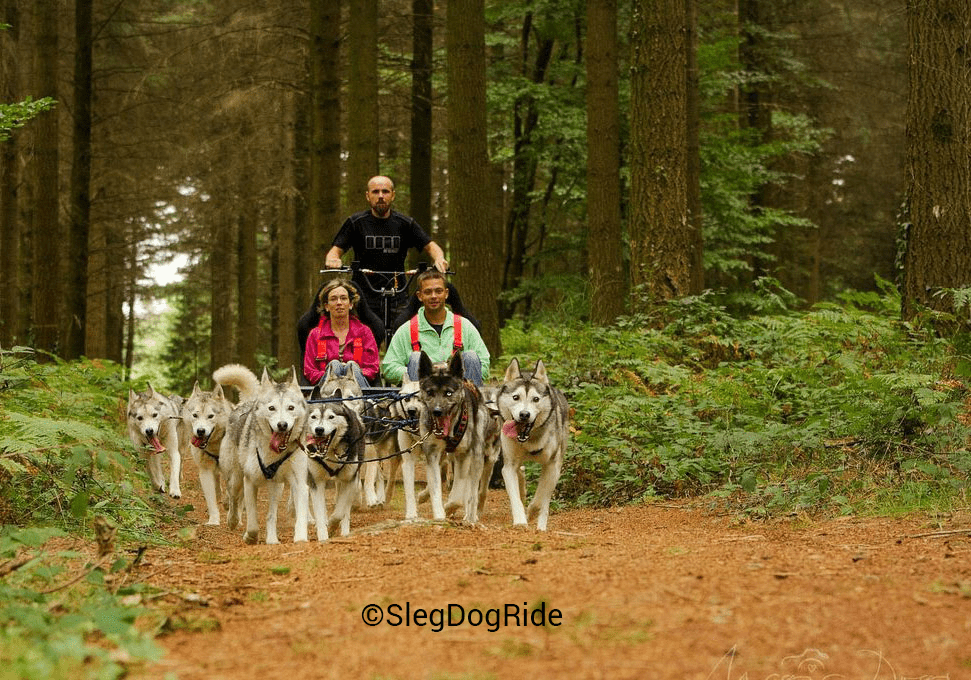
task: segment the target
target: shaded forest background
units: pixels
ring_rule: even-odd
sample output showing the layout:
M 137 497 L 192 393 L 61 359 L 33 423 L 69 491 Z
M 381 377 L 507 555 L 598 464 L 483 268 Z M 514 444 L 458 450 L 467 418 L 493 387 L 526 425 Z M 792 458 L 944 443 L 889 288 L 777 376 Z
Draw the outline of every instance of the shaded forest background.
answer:
M 642 48 L 657 55 L 675 49 L 675 75 L 683 80 L 689 166 L 687 229 L 695 224 L 703 239 L 695 282 L 676 294 L 716 288 L 730 304 L 749 311 L 765 287 L 788 289 L 808 305 L 849 289 L 872 290 L 901 276 L 902 207 L 906 197 L 908 20 L 903 0 L 710 0 L 585 3 L 579 0 L 356 0 L 237 2 L 2 0 L 2 101 L 51 96 L 58 102 L 3 141 L 0 184 L 0 346 L 27 345 L 65 357 L 105 357 L 132 366 L 136 325 L 151 322 L 150 301 L 166 297 L 178 312 L 167 354 L 176 382 L 190 386 L 224 361 L 288 366 L 300 357 L 293 328 L 318 285 L 324 253 L 345 215 L 364 208 L 364 180 L 380 171 L 396 180 L 398 210 L 413 215 L 449 253 L 458 285 L 486 325 L 485 338 L 498 351 L 499 328 L 511 318 L 570 317 L 608 323 L 597 310 L 630 311 L 659 297 L 635 275 L 647 256 L 626 228 L 651 193 L 638 179 L 638 139 L 668 139 L 664 128 L 644 129 L 638 106 L 663 111 L 665 90 L 640 83 Z M 606 74 L 616 74 L 617 142 L 590 130 L 591 113 L 606 110 L 587 80 L 606 50 Z M 616 237 L 591 229 L 592 193 L 607 187 L 616 198 Z M 153 283 L 154 267 L 180 262 L 182 280 L 161 288 Z M 483 43 L 483 64 L 459 59 L 465 39 Z M 594 156 L 617 161 L 606 180 L 590 171 Z M 603 251 L 614 254 L 621 270 L 604 282 Z M 673 48 L 657 44 L 663 35 L 682 36 Z M 461 105 L 474 102 L 484 84 L 485 109 Z

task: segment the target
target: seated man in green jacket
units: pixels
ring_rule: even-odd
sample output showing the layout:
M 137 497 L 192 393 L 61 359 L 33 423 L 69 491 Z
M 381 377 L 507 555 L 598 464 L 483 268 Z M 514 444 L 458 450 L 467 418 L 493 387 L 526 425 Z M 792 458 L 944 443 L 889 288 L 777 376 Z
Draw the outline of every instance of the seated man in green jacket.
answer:
M 477 329 L 466 319 L 454 315 L 446 305 L 448 294 L 445 276 L 436 270 L 428 270 L 419 275 L 417 295 L 422 307 L 416 316 L 398 328 L 388 345 L 387 351 L 381 366 L 382 375 L 392 384 L 400 384 L 406 372 L 412 380 L 417 380 L 420 352 L 424 351 L 435 364 L 447 362 L 455 350 L 462 353 L 465 378 L 477 385 L 482 385 L 484 377 L 488 375 L 490 355 Z

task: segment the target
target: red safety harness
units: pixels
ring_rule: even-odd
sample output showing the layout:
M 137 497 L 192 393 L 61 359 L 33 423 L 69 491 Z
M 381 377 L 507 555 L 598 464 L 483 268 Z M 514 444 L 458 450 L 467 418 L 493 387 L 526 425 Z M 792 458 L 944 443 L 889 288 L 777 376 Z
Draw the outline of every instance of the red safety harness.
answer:
M 317 352 L 316 361 L 327 361 L 326 343 L 323 334 L 323 326 L 328 317 L 321 316 L 318 326 L 320 330 L 317 341 Z M 363 343 L 361 337 L 355 337 L 352 344 L 353 350 L 353 360 L 360 365 L 363 354 Z M 338 356 L 338 360 L 345 361 L 344 357 Z
M 453 313 L 454 323 L 453 350 L 452 354 L 463 351 L 464 348 L 462 340 L 462 316 Z M 411 342 L 413 351 L 421 351 L 421 347 L 419 339 L 419 327 L 418 316 L 417 314 L 411 318 L 410 325 Z

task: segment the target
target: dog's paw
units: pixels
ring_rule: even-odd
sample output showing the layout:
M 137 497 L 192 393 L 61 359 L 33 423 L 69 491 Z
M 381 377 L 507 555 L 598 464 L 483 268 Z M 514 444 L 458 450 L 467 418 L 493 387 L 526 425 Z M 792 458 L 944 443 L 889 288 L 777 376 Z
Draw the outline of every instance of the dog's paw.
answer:
M 248 531 L 244 533 L 243 539 L 245 543 L 252 545 L 258 544 L 258 532 L 252 532 Z
M 180 499 L 181 497 L 181 492 L 179 491 L 174 491 L 169 493 L 170 497 L 174 499 Z
M 217 516 L 216 518 L 209 518 L 207 522 L 204 524 L 207 526 L 217 526 L 220 524 L 220 520 Z
M 529 526 L 528 523 L 515 523 L 511 526 L 514 530 L 525 531 L 529 530 Z

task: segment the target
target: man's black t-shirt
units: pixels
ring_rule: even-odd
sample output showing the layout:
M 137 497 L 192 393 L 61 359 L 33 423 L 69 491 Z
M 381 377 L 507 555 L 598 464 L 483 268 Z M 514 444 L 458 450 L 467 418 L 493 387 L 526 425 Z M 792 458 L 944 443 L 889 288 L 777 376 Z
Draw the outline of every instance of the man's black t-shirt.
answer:
M 369 209 L 348 217 L 332 243 L 346 252 L 353 249 L 355 258 L 363 267 L 380 271 L 403 271 L 409 247 L 422 251 L 431 240 L 413 218 L 396 212 L 392 210 L 390 216 L 382 219 L 374 216 Z
M 413 218 L 394 211 L 386 218 L 376 218 L 369 209 L 348 217 L 335 237 L 332 244 L 345 251 L 354 250 L 354 260 L 359 262 L 361 267 L 378 271 L 403 271 L 408 250 L 412 248 L 422 251 L 432 240 Z M 353 278 L 360 286 L 371 309 L 383 318 L 382 299 L 371 290 L 391 286 L 393 277 L 374 275 L 365 276 L 358 271 Z M 407 298 L 407 292 L 403 291 L 392 298 L 387 320 L 383 319 L 387 324 L 394 320 Z

